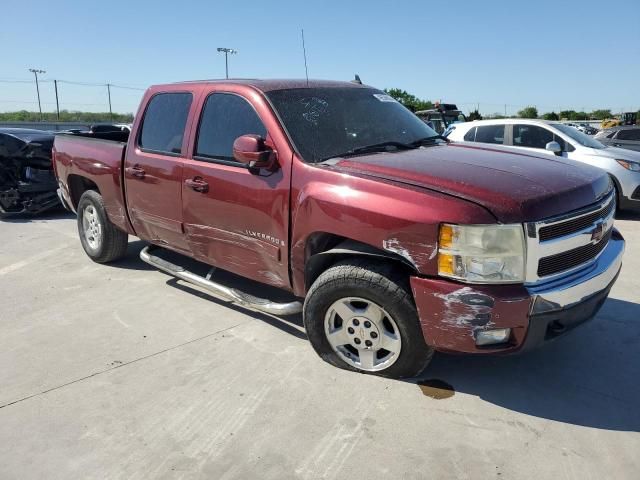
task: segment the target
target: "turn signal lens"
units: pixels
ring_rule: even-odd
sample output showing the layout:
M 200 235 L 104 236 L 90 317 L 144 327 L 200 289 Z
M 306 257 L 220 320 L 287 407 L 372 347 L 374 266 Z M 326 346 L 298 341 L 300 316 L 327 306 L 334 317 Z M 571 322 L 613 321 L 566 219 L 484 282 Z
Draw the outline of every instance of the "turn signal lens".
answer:
M 454 275 L 454 259 L 453 255 L 445 254 L 438 254 L 438 270 L 440 274 Z

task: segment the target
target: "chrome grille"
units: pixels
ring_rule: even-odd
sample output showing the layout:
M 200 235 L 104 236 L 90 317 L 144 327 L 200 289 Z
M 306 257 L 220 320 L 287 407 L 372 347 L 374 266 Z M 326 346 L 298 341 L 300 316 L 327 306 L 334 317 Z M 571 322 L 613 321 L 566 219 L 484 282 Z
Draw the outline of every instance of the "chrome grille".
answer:
M 615 206 L 615 202 L 609 202 L 603 209 L 599 209 L 586 215 L 571 219 L 555 224 L 542 227 L 539 231 L 539 237 L 540 241 L 545 241 L 564 236 L 581 230 L 594 224 L 597 220 L 606 218 L 611 212 Z
M 611 191 L 607 196 L 597 203 L 591 206 L 569 214 L 537 222 L 532 222 L 525 225 L 527 234 L 527 265 L 526 280 L 527 284 L 543 283 L 585 268 L 594 262 L 607 245 L 611 235 L 614 221 L 615 205 L 615 194 Z
M 538 276 L 542 277 L 565 271 L 573 268 L 595 258 L 606 246 L 611 236 L 611 228 L 598 243 L 590 244 L 561 253 L 541 258 L 538 264 Z

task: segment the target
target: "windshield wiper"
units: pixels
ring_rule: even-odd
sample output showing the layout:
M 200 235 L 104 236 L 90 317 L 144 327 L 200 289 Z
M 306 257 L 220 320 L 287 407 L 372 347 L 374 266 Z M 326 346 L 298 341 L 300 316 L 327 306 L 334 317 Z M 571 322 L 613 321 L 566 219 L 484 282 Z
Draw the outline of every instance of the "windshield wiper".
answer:
M 433 136 L 425 137 L 414 141 L 409 144 L 413 147 L 418 147 L 427 144 L 435 144 L 437 140 L 442 140 L 448 143 L 451 141 L 447 139 L 447 138 L 441 135 L 435 135 Z
M 388 141 L 375 144 L 358 147 L 339 154 L 334 154 L 329 157 L 319 160 L 318 163 L 320 163 L 335 158 L 341 158 L 368 153 L 383 152 L 389 152 L 388 147 L 396 147 L 395 151 L 417 149 L 419 145 L 410 144 L 394 141 Z

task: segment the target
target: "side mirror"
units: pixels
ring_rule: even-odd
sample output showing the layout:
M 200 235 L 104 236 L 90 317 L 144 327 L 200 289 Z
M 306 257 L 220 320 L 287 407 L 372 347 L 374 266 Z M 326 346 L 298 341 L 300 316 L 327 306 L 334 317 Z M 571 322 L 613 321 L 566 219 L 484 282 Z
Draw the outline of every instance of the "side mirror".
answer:
M 558 142 L 554 141 L 547 143 L 545 147 L 546 150 L 552 152 L 556 155 L 561 155 L 562 151 L 562 148 Z
M 250 134 L 239 136 L 233 143 L 233 157 L 239 162 L 246 165 L 250 168 L 262 168 L 269 169 L 273 168 L 276 162 L 276 152 L 265 145 L 265 140 L 258 135 Z

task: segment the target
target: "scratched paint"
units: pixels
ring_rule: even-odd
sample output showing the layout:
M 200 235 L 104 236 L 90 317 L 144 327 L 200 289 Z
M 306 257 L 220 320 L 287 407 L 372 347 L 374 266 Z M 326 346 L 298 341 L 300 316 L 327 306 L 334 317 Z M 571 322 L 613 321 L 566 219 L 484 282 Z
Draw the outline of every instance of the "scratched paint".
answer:
M 421 243 L 404 241 L 402 242 L 397 238 L 390 238 L 383 241 L 383 249 L 399 255 L 407 260 L 418 270 L 434 258 L 437 253 L 437 246 L 426 243 Z
M 463 287 L 448 294 L 434 293 L 434 296 L 444 301 L 444 307 L 441 320 L 443 324 L 451 327 L 468 329 L 469 335 L 474 336 L 477 330 L 490 328 L 493 324 L 489 316 L 493 310 L 489 305 L 493 305 L 493 299 L 488 296 L 474 290 L 470 287 Z M 484 304 L 468 301 L 475 297 L 479 299 L 487 298 Z

